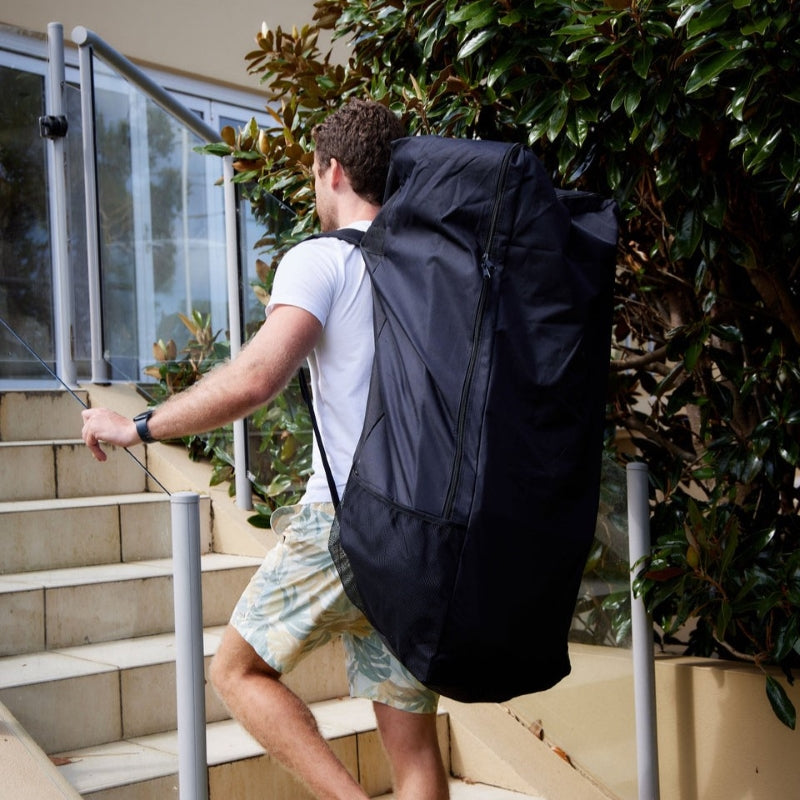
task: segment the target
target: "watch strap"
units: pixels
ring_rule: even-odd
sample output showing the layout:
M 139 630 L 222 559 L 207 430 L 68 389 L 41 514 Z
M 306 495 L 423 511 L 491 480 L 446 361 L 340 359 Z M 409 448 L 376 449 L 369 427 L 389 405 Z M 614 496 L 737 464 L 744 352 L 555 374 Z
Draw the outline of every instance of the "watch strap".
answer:
M 150 418 L 154 412 L 153 407 L 136 415 L 133 419 L 137 432 L 143 443 L 152 443 L 156 441 L 150 432 L 148 424 Z

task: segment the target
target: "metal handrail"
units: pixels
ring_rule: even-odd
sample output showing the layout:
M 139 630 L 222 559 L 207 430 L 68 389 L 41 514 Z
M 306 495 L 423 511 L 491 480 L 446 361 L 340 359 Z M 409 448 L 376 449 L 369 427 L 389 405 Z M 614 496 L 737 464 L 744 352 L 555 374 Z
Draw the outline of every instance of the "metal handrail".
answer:
M 184 106 L 163 88 L 95 33 L 82 26 L 76 26 L 72 32 L 73 42 L 80 48 L 91 48 L 95 55 L 137 87 L 167 112 L 207 142 L 219 141 L 219 132 L 212 128 L 194 112 Z
M 652 620 L 646 610 L 643 599 L 637 596 L 633 589 L 633 584 L 641 569 L 641 561 L 650 551 L 648 468 L 644 462 L 634 462 L 627 465 L 628 532 L 631 573 L 631 615 L 633 650 L 635 720 L 636 724 L 638 800 L 660 800 L 655 675 Z
M 84 178 L 86 193 L 87 257 L 89 272 L 89 288 L 92 382 L 106 382 L 108 378 L 106 361 L 103 356 L 99 240 L 97 221 L 97 187 L 92 56 L 96 56 L 149 97 L 166 112 L 207 142 L 218 142 L 221 136 L 194 112 L 184 105 L 95 33 L 82 26 L 76 26 L 71 35 L 79 50 L 84 159 Z M 243 344 L 243 332 L 238 251 L 237 204 L 232 157 L 223 157 L 224 186 L 224 207 L 226 242 L 226 262 L 231 358 L 235 357 Z M 250 511 L 252 505 L 247 466 L 246 422 L 240 419 L 233 424 L 233 452 L 237 506 Z

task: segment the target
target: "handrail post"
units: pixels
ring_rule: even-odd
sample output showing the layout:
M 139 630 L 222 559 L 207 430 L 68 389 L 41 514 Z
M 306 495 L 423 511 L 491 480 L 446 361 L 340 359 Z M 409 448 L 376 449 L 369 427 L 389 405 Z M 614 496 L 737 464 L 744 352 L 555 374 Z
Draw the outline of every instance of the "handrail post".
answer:
M 224 200 L 226 239 L 226 256 L 229 322 L 230 355 L 233 360 L 240 351 L 243 340 L 242 306 L 240 293 L 236 189 L 234 180 L 233 158 L 226 155 L 223 159 Z M 247 426 L 246 420 L 237 420 L 233 425 L 233 452 L 235 475 L 236 504 L 242 510 L 252 510 L 251 489 L 247 472 L 248 461 L 246 432 Z
M 635 718 L 636 727 L 638 790 L 638 800 L 660 800 L 659 783 L 653 627 L 642 598 L 636 596 L 633 590 L 633 582 L 638 575 L 641 559 L 650 553 L 648 466 L 641 462 L 632 462 L 627 465 L 627 490 L 629 549 L 631 572 L 631 610 L 633 653 Z
M 65 140 L 64 135 L 48 136 L 48 153 L 49 215 L 51 231 L 51 253 L 53 285 L 54 336 L 56 373 L 66 386 L 75 387 L 77 380 L 77 373 L 72 346 L 74 322 L 72 299 L 73 295 L 68 246 Z M 63 27 L 60 23 L 50 22 L 47 29 L 48 61 L 46 104 L 46 114 L 52 118 L 64 117 L 64 96 L 65 74 Z
M 171 494 L 173 579 L 176 656 L 177 724 L 179 767 L 179 800 L 208 800 L 208 787 L 205 707 L 205 690 L 200 547 L 199 496 L 191 491 Z

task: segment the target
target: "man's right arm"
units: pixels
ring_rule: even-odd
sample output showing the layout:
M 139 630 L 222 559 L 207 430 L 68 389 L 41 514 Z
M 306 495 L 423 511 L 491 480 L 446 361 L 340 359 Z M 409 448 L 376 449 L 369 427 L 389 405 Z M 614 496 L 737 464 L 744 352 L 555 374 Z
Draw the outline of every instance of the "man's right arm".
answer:
M 296 306 L 282 305 L 272 309 L 261 329 L 234 360 L 209 372 L 189 390 L 175 395 L 157 408 L 149 419 L 148 428 L 153 439 L 171 439 L 212 430 L 249 414 L 275 397 L 284 387 L 316 344 L 323 326 L 312 314 Z M 82 437 L 96 459 L 104 461 L 106 456 L 101 447 L 102 442 L 125 447 L 141 442 L 133 421 L 105 408 L 90 408 L 82 412 L 84 423 Z

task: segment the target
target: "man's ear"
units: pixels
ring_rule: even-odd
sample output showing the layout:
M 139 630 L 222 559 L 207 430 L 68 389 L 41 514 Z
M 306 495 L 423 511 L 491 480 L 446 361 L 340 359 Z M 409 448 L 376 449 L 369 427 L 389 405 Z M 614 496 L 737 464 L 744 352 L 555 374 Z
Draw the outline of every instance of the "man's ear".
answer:
M 330 172 L 330 184 L 332 189 L 337 189 L 343 179 L 346 181 L 347 177 L 341 164 L 337 159 L 332 157 L 330 161 L 328 169 Z

